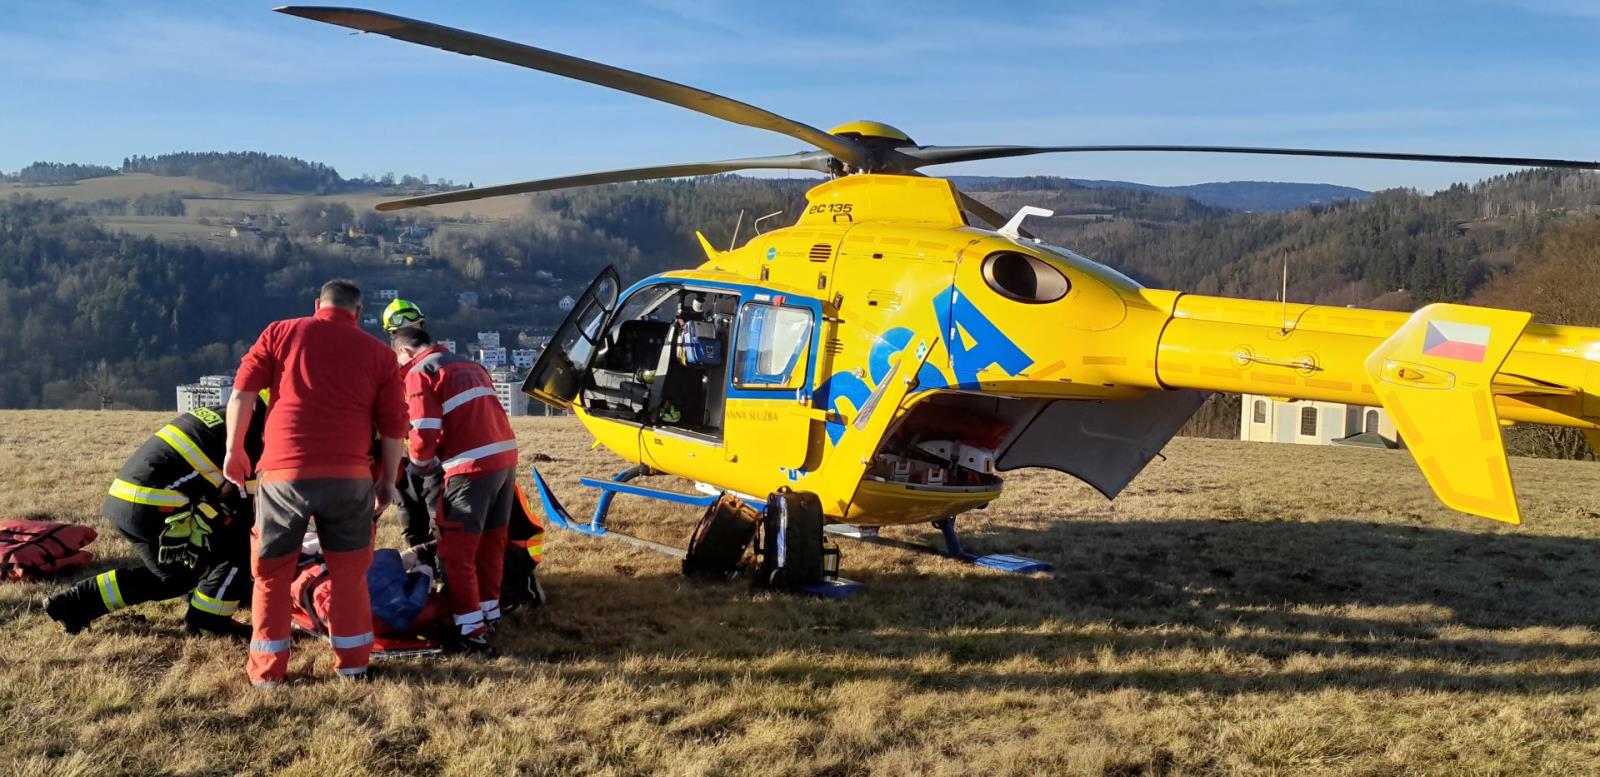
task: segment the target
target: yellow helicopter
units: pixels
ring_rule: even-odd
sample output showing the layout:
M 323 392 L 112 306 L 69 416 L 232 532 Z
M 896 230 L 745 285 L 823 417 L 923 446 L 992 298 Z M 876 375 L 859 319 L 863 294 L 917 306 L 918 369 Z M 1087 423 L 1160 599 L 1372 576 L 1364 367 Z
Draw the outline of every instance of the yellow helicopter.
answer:
M 698 267 L 651 276 L 624 290 L 610 267 L 592 282 L 534 366 L 523 390 L 552 406 L 571 409 L 597 441 L 634 466 L 609 480 L 584 479 L 603 493 L 588 525 L 573 521 L 535 470 L 536 487 L 553 524 L 601 536 L 612 495 L 624 493 L 703 505 L 725 491 L 756 499 L 784 487 L 817 495 L 832 530 L 871 538 L 877 527 L 932 522 L 944 531 L 951 556 L 1022 573 L 1047 568 L 1042 562 L 1006 555 L 977 556 L 960 549 L 953 518 L 997 499 L 1004 471 L 1039 466 L 1070 473 L 1112 499 L 1134 478 L 1213 392 L 1231 392 L 1385 407 L 1436 495 L 1452 509 L 1511 523 L 1521 522 L 1500 428 L 1516 422 L 1579 427 L 1600 450 L 1600 329 L 1530 323 L 1531 313 L 1454 304 L 1432 304 L 1412 314 L 1212 297 L 1143 287 L 1110 267 L 1032 238 L 1022 222 L 1050 212 L 1028 206 L 1009 218 L 918 169 L 932 165 L 1046 153 L 1135 151 L 1287 155 L 1598 169 L 1600 163 L 1550 159 L 1210 146 L 920 146 L 896 127 L 862 120 L 824 131 L 713 93 L 562 54 L 411 19 L 353 8 L 285 7 L 280 12 L 597 84 L 798 139 L 818 149 L 789 155 L 619 170 L 441 193 L 383 203 L 388 210 L 571 187 L 762 169 L 811 170 L 830 177 L 807 193 L 807 207 L 793 225 L 757 234 L 735 249 L 718 250 L 700 235 L 705 258 Z M 657 472 L 706 484 L 705 494 L 680 494 L 627 482 Z

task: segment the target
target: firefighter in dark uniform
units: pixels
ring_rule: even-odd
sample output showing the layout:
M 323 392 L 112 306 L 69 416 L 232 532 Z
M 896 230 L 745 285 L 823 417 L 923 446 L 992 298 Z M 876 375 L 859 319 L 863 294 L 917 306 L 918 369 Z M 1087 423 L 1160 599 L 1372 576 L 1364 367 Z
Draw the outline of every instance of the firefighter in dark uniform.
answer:
M 176 417 L 150 437 L 124 465 L 111 485 L 101 513 L 133 547 L 141 561 L 96 575 L 44 600 L 45 613 L 75 634 L 100 616 L 140 603 L 189 596 L 185 623 L 189 633 L 236 636 L 247 632 L 232 619 L 242 598 L 250 594 L 249 533 L 254 521 L 251 499 L 223 479 L 221 465 L 226 447 L 224 406 L 197 409 Z M 259 399 L 245 445 L 252 461 L 260 456 L 267 404 L 264 396 Z

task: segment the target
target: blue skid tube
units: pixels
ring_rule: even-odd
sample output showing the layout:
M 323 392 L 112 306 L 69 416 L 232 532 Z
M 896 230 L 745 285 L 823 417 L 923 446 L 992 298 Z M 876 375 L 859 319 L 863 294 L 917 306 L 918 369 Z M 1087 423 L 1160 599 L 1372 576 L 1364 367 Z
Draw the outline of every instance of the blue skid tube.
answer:
M 599 538 L 614 538 L 648 550 L 679 558 L 685 557 L 684 550 L 607 529 L 605 521 L 612 497 L 616 491 L 651 497 L 654 489 L 622 485 L 628 480 L 641 474 L 647 474 L 648 470 L 641 466 L 626 470 L 609 481 L 596 481 L 586 478 L 580 480 L 584 485 L 603 489 L 589 524 L 579 524 L 561 504 L 537 468 L 531 468 L 531 475 L 540 501 L 546 515 L 553 526 Z M 706 500 L 704 504 L 709 504 L 713 497 Z M 671 501 L 688 501 L 686 498 Z
M 955 526 L 955 518 L 947 518 L 934 522 L 934 526 L 940 529 L 946 544 L 948 557 L 999 571 L 1018 574 L 1027 574 L 1050 571 L 1052 567 L 1051 563 L 1024 557 L 1005 554 L 990 554 L 981 556 L 968 552 L 962 547 Z
M 718 495 L 688 494 L 628 484 L 634 477 L 650 474 L 649 469 L 641 465 L 623 471 L 609 480 L 579 478 L 583 486 L 600 490 L 595 510 L 588 524 L 578 523 L 562 505 L 536 467 L 530 469 L 538 498 L 551 525 L 595 537 L 619 539 L 642 548 L 680 558 L 684 557 L 686 551 L 606 529 L 605 522 L 613 496 L 619 493 L 663 501 L 707 508 L 718 499 Z M 826 598 L 845 598 L 864 590 L 863 584 L 842 577 L 814 585 L 801 587 L 802 592 Z M 745 499 L 754 508 L 761 509 L 765 503 L 757 500 Z

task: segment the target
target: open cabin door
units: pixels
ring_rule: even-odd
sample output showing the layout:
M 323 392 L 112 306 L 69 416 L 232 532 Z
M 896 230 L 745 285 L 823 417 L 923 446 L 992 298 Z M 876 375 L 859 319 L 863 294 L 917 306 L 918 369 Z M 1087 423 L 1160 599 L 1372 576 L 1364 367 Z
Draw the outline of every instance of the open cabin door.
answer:
M 725 455 L 745 468 L 767 471 L 775 479 L 804 467 L 813 444 L 813 423 L 825 419 L 825 411 L 813 407 L 813 380 L 819 352 L 822 309 L 819 300 L 759 293 L 743 300 L 735 325 L 733 349 L 729 365 L 724 424 Z
M 523 385 L 524 393 L 554 408 L 565 410 L 571 407 L 582 386 L 582 379 L 597 351 L 607 321 L 616 309 L 620 292 L 620 278 L 614 267 L 608 266 L 599 273 L 576 303 L 531 369 Z

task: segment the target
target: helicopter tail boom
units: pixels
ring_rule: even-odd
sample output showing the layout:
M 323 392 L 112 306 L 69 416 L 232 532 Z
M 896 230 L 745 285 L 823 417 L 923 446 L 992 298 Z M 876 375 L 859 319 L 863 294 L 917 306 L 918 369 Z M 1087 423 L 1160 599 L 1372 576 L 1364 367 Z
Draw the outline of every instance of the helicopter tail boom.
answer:
M 1600 439 L 1600 329 L 1530 324 L 1530 313 L 1452 304 L 1435 304 L 1411 314 L 1185 295 L 1179 299 L 1158 346 L 1157 373 L 1163 387 L 1255 394 L 1289 400 L 1311 400 L 1384 407 L 1438 498 L 1453 509 L 1511 523 L 1521 522 L 1499 427 L 1510 423 L 1525 422 L 1581 428 L 1593 442 Z

